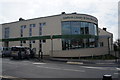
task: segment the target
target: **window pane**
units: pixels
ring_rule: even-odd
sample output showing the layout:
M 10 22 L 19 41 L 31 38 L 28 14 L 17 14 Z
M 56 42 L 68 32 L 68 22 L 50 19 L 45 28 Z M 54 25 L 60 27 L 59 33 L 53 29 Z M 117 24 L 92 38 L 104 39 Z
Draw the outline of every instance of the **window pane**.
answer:
M 71 26 L 72 34 L 80 34 L 80 23 L 78 22 L 71 22 Z
M 63 22 L 62 25 L 62 34 L 71 34 L 71 28 L 70 30 L 71 26 L 70 28 L 70 22 Z
M 5 28 L 4 36 L 5 38 L 9 38 L 9 28 Z

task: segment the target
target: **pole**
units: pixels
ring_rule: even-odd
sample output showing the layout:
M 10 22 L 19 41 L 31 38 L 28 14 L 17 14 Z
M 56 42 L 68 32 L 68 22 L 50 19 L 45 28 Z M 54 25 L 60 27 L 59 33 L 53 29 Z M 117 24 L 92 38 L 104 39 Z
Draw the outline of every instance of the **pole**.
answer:
M 110 54 L 110 49 L 109 40 L 109 36 L 108 38 L 108 54 Z
M 51 34 L 51 57 L 53 57 L 53 37 L 52 39 L 53 36 Z
M 39 51 L 38 58 L 40 62 L 40 58 L 41 48 L 41 40 L 39 40 Z

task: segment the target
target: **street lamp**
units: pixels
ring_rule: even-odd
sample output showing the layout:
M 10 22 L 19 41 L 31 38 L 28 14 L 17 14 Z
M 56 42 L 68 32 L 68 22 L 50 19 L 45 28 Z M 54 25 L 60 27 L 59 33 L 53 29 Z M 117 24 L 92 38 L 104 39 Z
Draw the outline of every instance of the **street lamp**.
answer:
M 53 58 L 53 35 L 50 36 L 51 40 L 51 55 Z

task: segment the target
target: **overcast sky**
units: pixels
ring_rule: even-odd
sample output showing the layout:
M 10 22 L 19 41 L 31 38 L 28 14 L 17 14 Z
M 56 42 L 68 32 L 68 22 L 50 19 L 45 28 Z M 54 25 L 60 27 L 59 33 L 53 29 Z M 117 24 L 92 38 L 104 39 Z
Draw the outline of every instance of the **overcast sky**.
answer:
M 114 39 L 115 41 L 118 37 L 118 1 L 120 0 L 0 0 L 0 24 L 5 23 L 17 21 L 21 17 L 25 19 L 30 19 L 34 18 L 41 17 L 49 16 L 59 14 L 62 12 L 71 13 L 75 12 L 85 14 L 89 14 L 94 16 L 98 18 L 99 23 L 99 27 L 101 28 L 106 27 L 109 32 L 113 33 L 114 37 Z

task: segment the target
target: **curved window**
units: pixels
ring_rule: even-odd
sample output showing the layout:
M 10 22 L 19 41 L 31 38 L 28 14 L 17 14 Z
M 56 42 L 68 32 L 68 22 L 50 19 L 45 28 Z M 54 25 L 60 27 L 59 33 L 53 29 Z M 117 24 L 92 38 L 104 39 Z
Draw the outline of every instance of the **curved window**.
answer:
M 62 34 L 84 34 L 97 35 L 97 28 L 96 24 L 91 23 L 87 22 L 73 21 L 64 21 L 66 22 L 62 22 Z
M 88 22 L 74 21 L 65 21 L 63 22 L 62 23 L 62 35 L 76 35 L 74 34 L 87 35 L 85 34 L 90 35 L 96 35 L 97 37 L 97 33 L 98 29 L 97 31 L 97 25 L 93 23 Z M 63 50 L 70 49 L 87 48 L 92 47 L 96 47 L 96 41 L 98 41 L 94 38 L 88 39 L 75 39 L 71 38 L 73 39 L 64 39 L 62 40 L 62 44 Z
M 71 34 L 71 31 L 70 22 L 63 22 L 62 25 L 62 34 Z
M 72 35 L 73 34 L 80 34 L 80 22 L 71 22 L 71 26 L 70 24 L 71 28 Z

